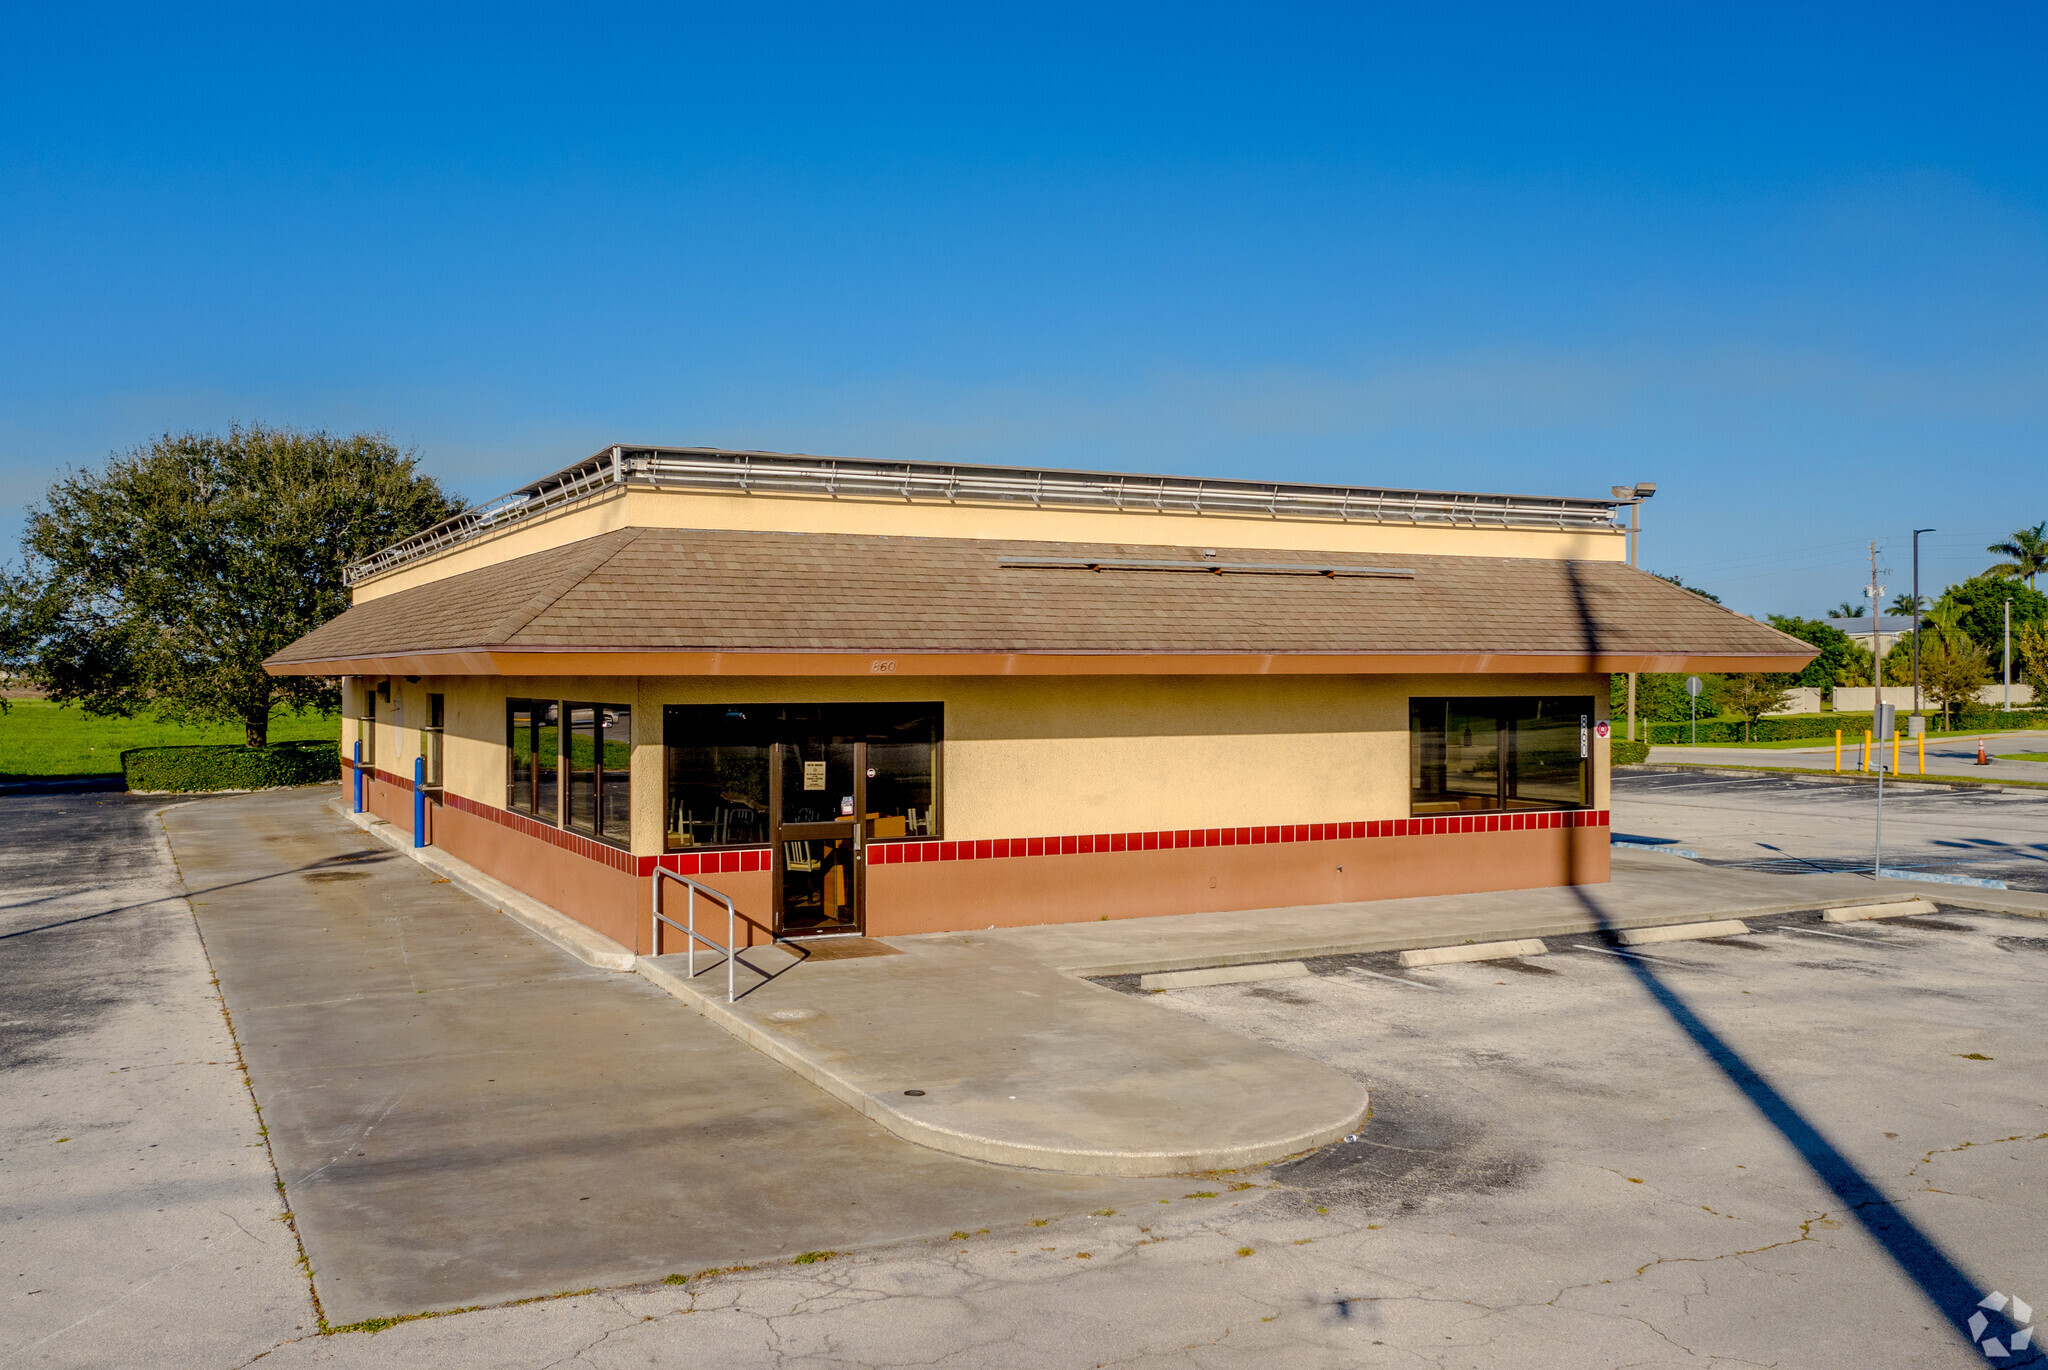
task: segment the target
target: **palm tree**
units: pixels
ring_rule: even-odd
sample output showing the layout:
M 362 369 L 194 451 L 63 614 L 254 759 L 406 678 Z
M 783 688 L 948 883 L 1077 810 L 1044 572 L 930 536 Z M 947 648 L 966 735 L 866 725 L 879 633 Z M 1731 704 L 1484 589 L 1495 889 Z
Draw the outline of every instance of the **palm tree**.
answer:
M 2030 588 L 2036 588 L 2035 577 L 2048 569 L 2048 520 L 2031 527 L 2016 530 L 2007 541 L 1989 546 L 1985 550 L 2008 559 L 1990 568 L 1990 573 L 2014 579 L 2024 579 Z
M 1885 613 L 1901 616 L 1911 616 L 1916 610 L 1915 597 L 1909 593 L 1900 593 L 1886 608 Z M 1928 603 L 1926 596 L 1921 596 L 1917 607 L 1924 612 Z
M 1862 605 L 1844 601 L 1839 604 L 1831 611 L 1829 616 L 1836 618 L 1859 618 L 1863 616 L 1865 611 Z

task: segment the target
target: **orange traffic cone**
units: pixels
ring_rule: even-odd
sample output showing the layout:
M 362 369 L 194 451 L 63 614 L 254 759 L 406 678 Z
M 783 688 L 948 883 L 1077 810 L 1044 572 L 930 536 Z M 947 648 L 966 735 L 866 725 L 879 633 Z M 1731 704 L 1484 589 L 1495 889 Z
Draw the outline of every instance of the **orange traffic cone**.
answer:
M 1991 763 L 1986 750 L 1985 740 L 1981 737 L 1979 741 L 1977 760 L 1975 764 L 1982 766 L 1987 766 Z

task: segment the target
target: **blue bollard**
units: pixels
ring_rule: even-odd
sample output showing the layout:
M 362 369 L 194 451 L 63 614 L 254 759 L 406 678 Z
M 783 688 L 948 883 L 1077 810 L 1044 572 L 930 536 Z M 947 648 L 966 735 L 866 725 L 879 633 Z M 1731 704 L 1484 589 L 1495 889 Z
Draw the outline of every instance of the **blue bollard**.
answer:
M 360 814 L 364 811 L 363 797 L 362 742 L 359 738 L 354 745 L 353 790 L 353 812 Z
M 424 769 L 424 756 L 415 757 L 414 778 L 414 812 L 413 847 L 420 848 L 427 846 L 426 825 L 427 802 Z

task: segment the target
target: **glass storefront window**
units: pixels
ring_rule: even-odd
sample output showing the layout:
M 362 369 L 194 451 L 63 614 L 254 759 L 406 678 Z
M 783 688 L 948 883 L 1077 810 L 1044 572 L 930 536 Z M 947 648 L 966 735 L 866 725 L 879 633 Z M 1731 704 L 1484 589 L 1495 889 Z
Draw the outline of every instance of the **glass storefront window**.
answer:
M 594 705 L 570 704 L 565 707 L 567 728 L 564 770 L 567 801 L 566 812 L 567 826 L 592 833 L 596 830 L 597 710 Z
M 376 762 L 376 707 L 377 697 L 374 689 L 366 687 L 363 692 L 363 706 L 359 724 L 359 737 L 362 742 L 362 764 L 367 769 L 374 769 Z
M 1411 698 L 1411 813 L 1418 815 L 1467 812 L 1585 808 L 1591 801 L 1590 739 L 1594 700 L 1589 697 Z
M 565 785 L 568 827 L 624 843 L 630 836 L 630 707 L 622 704 L 571 704 L 566 705 Z
M 445 734 L 445 696 L 438 693 L 429 693 L 427 697 L 427 716 L 422 728 L 421 747 L 424 760 L 425 783 L 431 787 L 443 786 L 443 741 Z
M 773 706 L 758 709 L 745 706 L 667 706 L 663 718 L 667 770 L 665 844 L 671 849 L 696 846 L 759 845 L 768 843 L 770 729 L 764 716 Z
M 603 706 L 600 719 L 598 830 L 600 834 L 621 842 L 630 842 L 630 803 L 632 746 L 633 740 L 631 707 L 622 704 Z
M 891 706 L 889 712 L 872 714 L 866 721 L 866 809 L 872 838 L 938 835 L 936 808 L 939 713 L 937 705 Z
M 556 701 L 512 699 L 507 701 L 508 731 L 508 772 L 507 807 L 533 816 L 545 822 L 559 825 L 556 783 L 559 761 L 559 707 Z
M 666 706 L 663 719 L 666 760 L 665 840 L 668 848 L 770 843 L 770 771 L 772 748 L 782 746 L 782 774 L 777 777 L 783 824 L 866 820 L 870 838 L 939 835 L 937 804 L 941 706 L 935 703 L 877 704 Z

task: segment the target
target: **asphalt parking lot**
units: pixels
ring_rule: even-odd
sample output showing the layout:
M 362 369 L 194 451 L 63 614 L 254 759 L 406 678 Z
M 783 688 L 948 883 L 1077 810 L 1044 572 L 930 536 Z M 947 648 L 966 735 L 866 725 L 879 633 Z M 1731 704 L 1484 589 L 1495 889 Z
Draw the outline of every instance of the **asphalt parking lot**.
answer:
M 1710 864 L 1782 874 L 1869 869 L 1877 837 L 1876 785 L 1765 774 L 1621 771 L 1614 776 L 1612 809 L 1615 833 L 1656 838 L 1692 850 Z M 2011 889 L 2048 891 L 2048 790 L 1911 784 L 1885 786 L 1883 864 L 1888 868 L 2002 881 Z
M 241 1161 L 266 1154 L 207 983 L 207 957 L 136 807 L 76 798 L 38 817 L 44 842 L 76 841 L 72 856 L 24 858 L 0 823 L 11 985 L 49 982 L 32 1002 L 65 1026 L 0 1075 L 0 1249 L 14 1262 L 0 1329 L 0 1365 L 545 1366 L 942 1364 L 963 1366 L 1240 1365 L 1645 1365 L 1958 1366 L 1988 1362 L 1964 1337 L 1976 1302 L 1997 1293 L 2048 1302 L 2048 1103 L 2048 921 L 1972 913 L 1838 926 L 1805 916 L 1760 920 L 1755 936 L 1621 951 L 1594 938 L 1561 938 L 1546 957 L 1402 972 L 1385 957 L 1327 958 L 1305 979 L 1151 994 L 1147 1006 L 1246 1033 L 1354 1074 L 1374 1092 L 1374 1115 L 1358 1139 L 1265 1171 L 1195 1177 L 1085 1207 L 1055 1204 L 792 1262 L 793 1231 L 751 1267 L 399 1323 L 378 1331 L 319 1337 L 269 1175 Z M 357 950 L 399 951 L 396 936 L 367 937 L 396 906 L 369 907 Z M 353 1183 L 372 1200 L 392 1174 L 373 1148 Z M 332 890 L 426 875 L 399 861 Z M 356 1017 L 350 1031 L 373 1045 L 402 1036 Z M 80 831 L 124 858 L 94 866 Z M 446 1145 L 453 1119 L 419 1134 Z M 70 1159 L 81 1134 L 100 1151 Z

